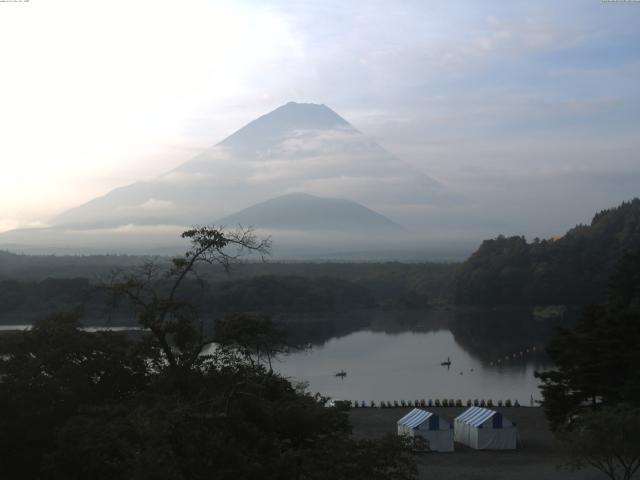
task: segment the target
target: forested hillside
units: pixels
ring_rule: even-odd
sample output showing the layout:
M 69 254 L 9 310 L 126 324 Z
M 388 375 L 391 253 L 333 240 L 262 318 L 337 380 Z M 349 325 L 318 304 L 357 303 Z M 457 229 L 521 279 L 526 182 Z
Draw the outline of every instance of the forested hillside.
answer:
M 455 279 L 455 301 L 459 304 L 504 305 L 545 305 L 556 304 L 583 305 L 605 301 L 607 281 L 619 259 L 626 253 L 640 250 L 640 199 L 636 198 L 615 208 L 601 211 L 595 215 L 590 225 L 578 225 L 559 239 L 540 240 L 536 239 L 530 243 L 522 236 L 509 237 L 499 236 L 494 239 L 484 241 L 476 252 L 458 268 Z
M 396 262 L 376 263 L 346 263 L 332 262 L 302 263 L 248 262 L 237 264 L 229 274 L 219 267 L 205 266 L 201 269 L 200 282 L 195 282 L 184 291 L 194 297 L 189 300 L 212 313 L 247 310 L 274 313 L 303 312 L 331 312 L 376 306 L 407 308 L 423 308 L 451 304 L 451 286 L 456 265 L 432 263 L 409 264 Z M 67 311 L 82 307 L 84 314 L 83 321 L 100 322 L 107 318 L 112 322 L 130 322 L 108 306 L 108 296 L 99 286 L 102 282 L 107 281 L 114 271 L 128 271 L 151 260 L 161 266 L 168 264 L 169 258 L 107 255 L 77 256 L 29 256 L 0 251 L 0 324 L 25 323 L 52 311 Z

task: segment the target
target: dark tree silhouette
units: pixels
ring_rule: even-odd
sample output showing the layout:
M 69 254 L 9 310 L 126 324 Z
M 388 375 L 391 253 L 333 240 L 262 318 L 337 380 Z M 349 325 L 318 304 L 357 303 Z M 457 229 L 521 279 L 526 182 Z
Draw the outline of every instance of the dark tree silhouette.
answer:
M 201 226 L 185 231 L 181 236 L 190 241 L 190 249 L 182 256 L 174 257 L 168 270 L 156 262 L 147 262 L 132 273 L 116 272 L 112 277 L 107 287 L 118 296 L 125 297 L 131 304 L 142 327 L 150 330 L 157 340 L 170 370 L 178 384 L 184 386 L 184 376 L 201 358 L 202 349 L 213 342 L 213 338 L 204 338 L 202 325 L 198 313 L 192 304 L 180 297 L 180 290 L 189 276 L 197 276 L 197 268 L 199 264 L 218 264 L 228 271 L 234 262 L 248 253 L 257 253 L 263 257 L 269 253 L 271 243 L 269 238 L 259 240 L 252 230 L 240 227 L 232 231 L 225 231 L 214 227 Z
M 640 363 L 640 312 L 637 307 L 640 296 L 640 276 L 636 273 L 640 267 L 640 252 L 623 256 L 611 280 L 608 304 L 601 306 L 591 306 L 586 308 L 582 317 L 574 328 L 561 328 L 549 344 L 548 352 L 554 364 L 554 369 L 536 374 L 542 379 L 543 405 L 553 430 L 565 430 L 579 424 L 580 417 L 584 412 L 603 405 L 613 405 L 624 403 L 640 406 L 640 375 L 637 368 Z
M 347 416 L 335 408 L 326 408 L 326 399 L 297 387 L 268 367 L 271 356 L 287 352 L 283 333 L 266 318 L 247 316 L 226 318 L 215 333 L 218 337 L 206 338 L 198 326 L 199 314 L 180 293 L 188 277 L 197 275 L 197 265 L 214 262 L 226 268 L 247 251 L 268 252 L 268 241 L 258 241 L 249 230 L 229 234 L 206 226 L 184 232 L 192 246 L 183 257 L 174 258 L 169 268 L 149 262 L 132 273 L 118 273 L 110 284 L 111 291 L 128 299 L 145 331 L 132 335 L 82 332 L 77 317 L 59 316 L 38 322 L 32 330 L 0 337 L 0 461 L 4 478 L 130 480 L 221 479 L 258 478 L 266 480 L 346 479 L 415 479 L 417 469 L 408 444 L 394 436 L 378 441 L 363 441 L 352 438 Z M 218 340 L 212 351 L 202 351 L 210 342 Z

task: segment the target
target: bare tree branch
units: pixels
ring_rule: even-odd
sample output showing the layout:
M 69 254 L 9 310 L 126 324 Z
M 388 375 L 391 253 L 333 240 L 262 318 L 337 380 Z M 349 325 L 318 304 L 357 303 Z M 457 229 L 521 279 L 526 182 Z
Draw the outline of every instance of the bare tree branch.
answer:
M 230 231 L 212 226 L 195 226 L 180 235 L 190 241 L 190 247 L 184 255 L 172 258 L 168 268 L 160 263 L 157 259 L 152 259 L 142 264 L 133 272 L 126 275 L 121 272 L 114 274 L 108 287 L 114 294 L 125 298 L 131 303 L 142 326 L 149 329 L 156 338 L 169 365 L 180 376 L 182 371 L 190 369 L 197 361 L 203 349 L 214 340 L 204 340 L 202 324 L 197 332 L 196 325 L 199 316 L 193 307 L 178 298 L 178 293 L 189 275 L 193 275 L 203 283 L 197 273 L 197 266 L 202 263 L 220 265 L 227 271 L 242 257 L 254 253 L 259 254 L 262 259 L 269 254 L 271 246 L 270 238 L 258 239 L 252 228 L 239 227 Z

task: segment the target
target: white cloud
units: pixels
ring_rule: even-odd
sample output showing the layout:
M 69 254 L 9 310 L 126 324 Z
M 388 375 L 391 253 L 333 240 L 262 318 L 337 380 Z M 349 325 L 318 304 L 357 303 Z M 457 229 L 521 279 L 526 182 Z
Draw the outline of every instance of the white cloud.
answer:
M 162 200 L 154 198 L 150 198 L 142 203 L 138 205 L 122 208 L 128 210 L 137 210 L 150 213 L 155 212 L 166 212 L 166 210 L 173 209 L 175 206 L 174 202 L 166 200 Z
M 0 167 L 0 203 L 3 207 L 0 229 L 31 224 L 130 182 L 158 178 L 163 182 L 195 185 L 205 178 L 227 186 L 229 179 L 250 178 L 257 196 L 270 181 L 277 186 L 293 178 L 302 186 L 318 176 L 323 191 L 331 192 L 332 169 L 345 161 L 338 150 L 330 161 L 313 152 L 341 139 L 342 131 L 327 139 L 306 132 L 282 146 L 278 157 L 267 162 L 251 159 L 241 165 L 217 151 L 214 170 L 196 174 L 172 169 L 251 120 L 290 100 L 326 103 L 395 154 L 455 188 L 477 191 L 472 166 L 524 176 L 548 168 L 571 169 L 578 165 L 627 164 L 635 162 L 638 94 L 637 23 L 628 6 L 572 1 L 507 2 L 409 1 L 398 5 L 385 2 L 237 2 L 154 0 L 125 1 L 57 0 L 2 7 L 0 22 L 4 74 L 0 80 Z M 362 175 L 353 168 L 334 181 L 337 190 Z M 368 167 L 371 174 L 393 176 L 374 160 Z M 305 159 L 295 164 L 292 156 L 302 154 Z M 348 134 L 340 147 L 348 148 Z
M 188 159 L 181 150 L 193 143 L 184 133 L 195 112 L 204 107 L 215 110 L 215 105 L 225 107 L 255 93 L 255 87 L 249 88 L 251 78 L 265 66 L 283 57 L 292 58 L 302 55 L 301 47 L 282 18 L 266 9 L 248 4 L 235 4 L 195 0 L 187 6 L 174 1 L 62 1 L 32 2 L 19 8 L 4 8 L 0 17 L 0 41 L 3 46 L 3 75 L 0 81 L 0 129 L 3 139 L 0 146 L 3 175 L 0 179 L 0 203 L 20 206 L 12 214 L 21 218 L 30 215 L 46 216 L 105 192 L 116 186 L 155 176 Z

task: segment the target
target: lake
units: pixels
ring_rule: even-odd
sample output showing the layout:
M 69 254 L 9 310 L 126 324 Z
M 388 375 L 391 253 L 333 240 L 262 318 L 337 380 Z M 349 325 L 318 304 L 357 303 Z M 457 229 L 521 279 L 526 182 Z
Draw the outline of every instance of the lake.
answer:
M 543 349 L 554 327 L 562 321 L 538 321 L 532 318 L 529 312 L 485 312 L 380 312 L 373 314 L 368 325 L 364 326 L 357 319 L 353 323 L 355 330 L 315 342 L 311 350 L 293 354 L 280 360 L 276 369 L 293 380 L 309 382 L 309 390 L 336 399 L 345 399 L 371 402 L 425 399 L 468 399 L 517 400 L 523 405 L 530 405 L 532 397 L 535 401 L 541 398 L 534 372 L 550 367 Z M 345 378 L 336 377 L 335 373 L 344 370 L 347 374 Z M 448 359 L 452 362 L 449 367 L 440 364 Z
M 294 344 L 311 344 L 311 349 L 282 357 L 273 367 L 294 381 L 308 382 L 309 390 L 333 398 L 370 402 L 430 399 L 467 399 L 517 400 L 523 405 L 530 405 L 532 400 L 540 400 L 539 382 L 534 376 L 535 371 L 549 368 L 549 362 L 543 350 L 555 327 L 572 323 L 571 319 L 535 320 L 529 310 L 452 310 L 404 311 L 373 310 L 317 315 L 285 315 L 278 318 L 292 332 Z M 120 331 L 137 330 L 134 326 L 93 326 L 84 328 L 89 331 L 108 329 Z M 28 328 L 28 324 L 0 326 L 0 331 Z M 334 375 L 343 370 L 347 374 L 343 379 Z M 448 359 L 452 362 L 450 366 L 440 365 Z

